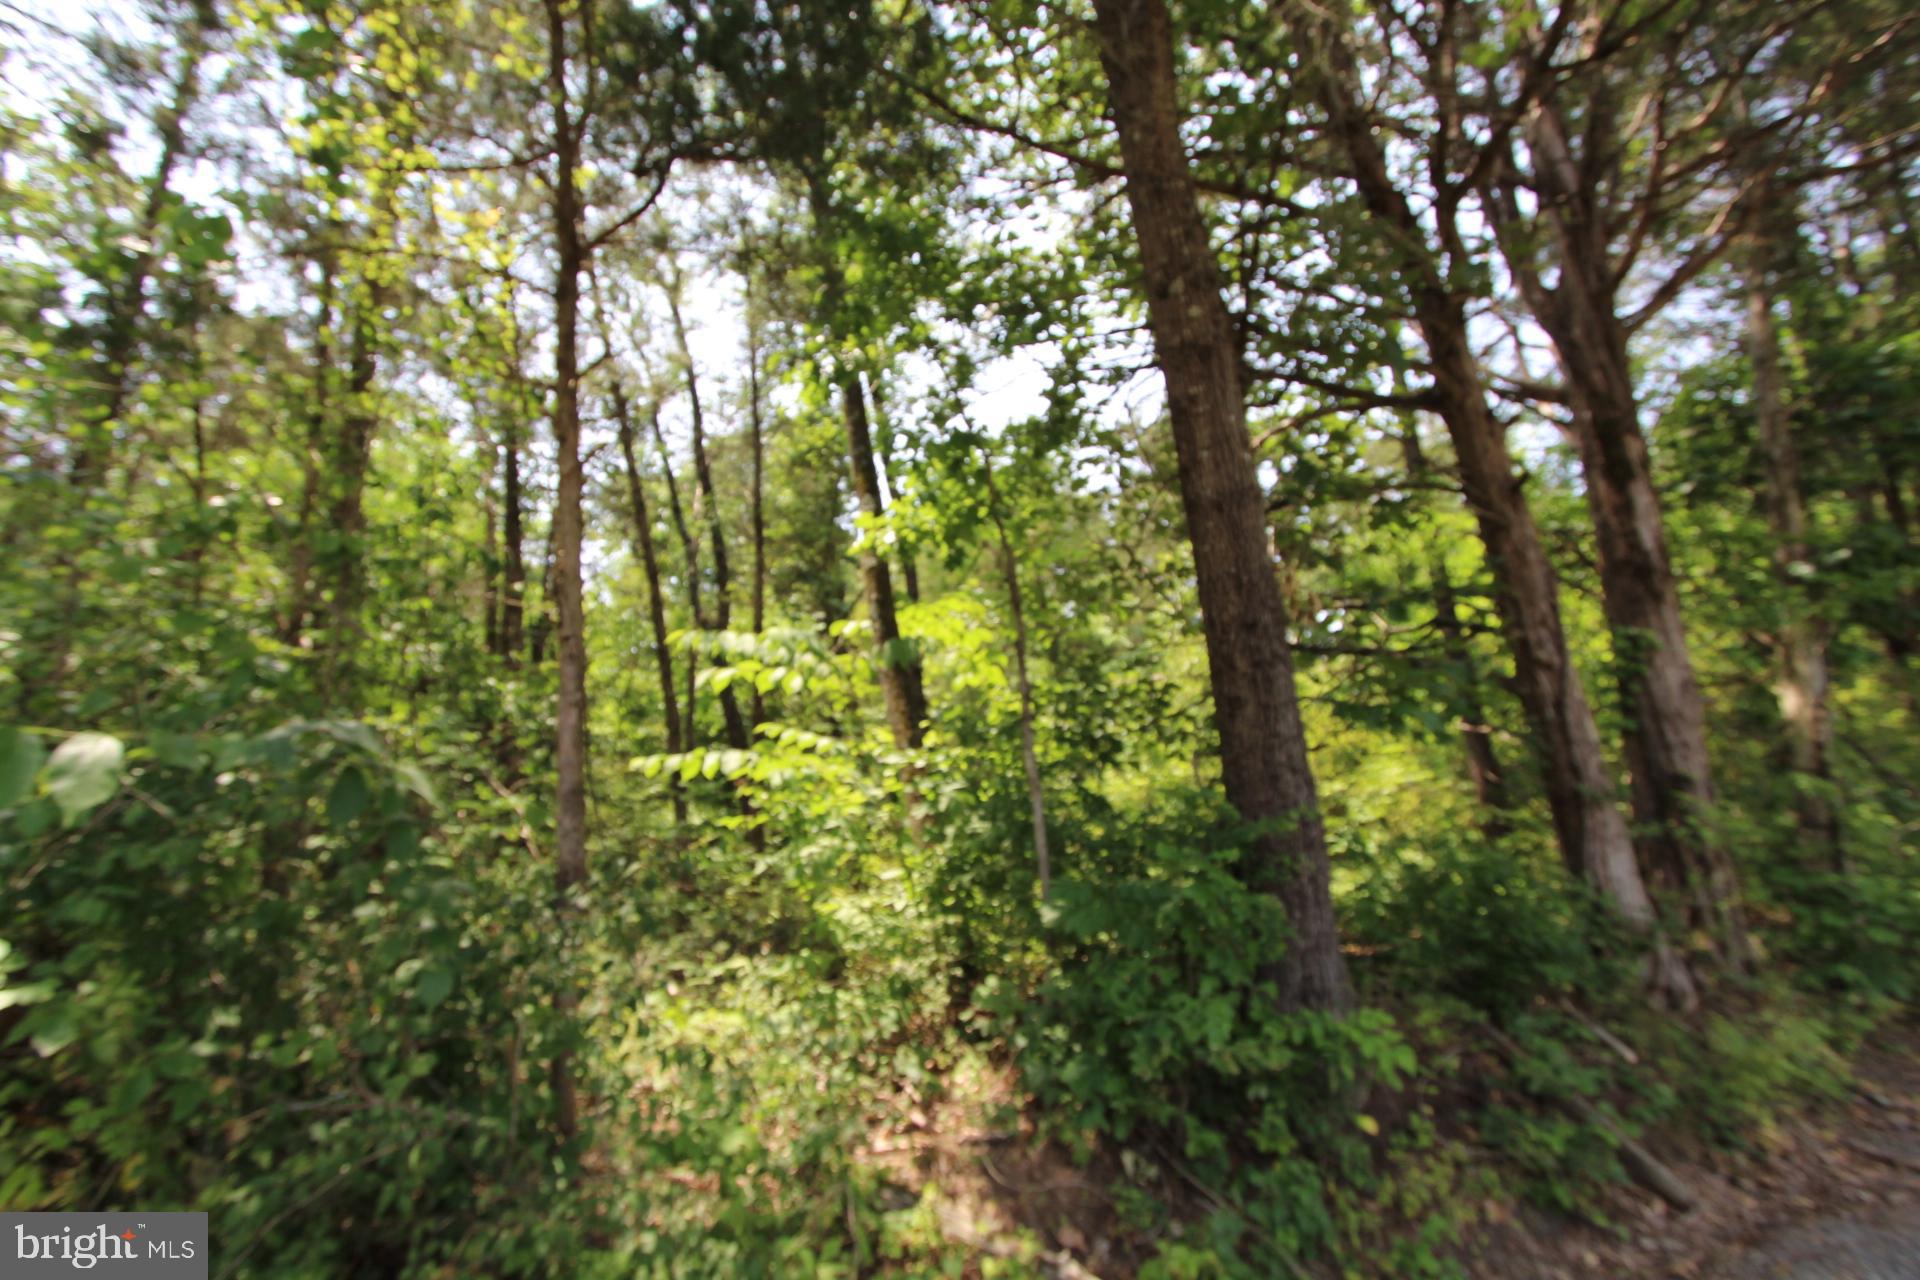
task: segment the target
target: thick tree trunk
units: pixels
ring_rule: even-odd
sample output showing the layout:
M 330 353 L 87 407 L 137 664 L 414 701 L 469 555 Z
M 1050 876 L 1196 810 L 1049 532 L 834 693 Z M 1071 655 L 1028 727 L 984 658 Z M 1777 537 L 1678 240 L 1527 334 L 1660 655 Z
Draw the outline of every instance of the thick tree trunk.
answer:
M 679 712 L 665 606 L 664 590 L 651 524 L 633 444 L 633 426 L 624 388 L 617 381 L 612 392 L 619 443 L 625 467 L 634 529 L 634 544 L 647 579 L 650 623 L 653 635 L 663 712 L 666 751 L 671 754 L 682 752 Z M 688 817 L 684 790 L 676 773 L 669 781 L 675 820 L 684 825 Z
M 1801 839 L 1808 852 L 1831 870 L 1843 870 L 1838 815 L 1828 796 L 1832 787 L 1827 628 L 1807 602 L 1800 573 L 1809 562 L 1808 521 L 1773 312 L 1770 246 L 1763 242 L 1754 244 L 1746 269 L 1748 347 L 1753 369 L 1754 406 L 1766 476 L 1766 510 L 1775 545 L 1774 558 L 1783 605 L 1775 639 L 1778 668 L 1776 693 L 1787 730 L 1790 765 L 1796 780 L 1795 811 Z
M 919 748 L 928 712 L 921 679 L 921 664 L 899 632 L 891 574 L 887 563 L 868 539 L 863 542 L 858 561 L 874 634 L 875 663 L 884 698 L 889 728 L 897 747 Z M 885 515 L 862 384 L 858 373 L 847 372 L 839 379 L 853 490 L 864 515 L 877 519 Z
M 1614 640 L 1615 664 L 1630 725 L 1625 742 L 1642 862 L 1661 900 L 1687 903 L 1688 924 L 1717 939 L 1727 961 L 1744 968 L 1750 953 L 1738 905 L 1737 878 L 1729 855 L 1705 835 L 1703 824 L 1714 802 L 1704 703 L 1691 662 L 1634 386 L 1625 328 L 1619 320 L 1606 234 L 1592 196 L 1571 157 L 1557 112 L 1542 109 L 1529 136 L 1540 199 L 1556 241 L 1559 282 L 1549 291 L 1523 262 L 1515 267 L 1531 309 L 1555 345 L 1564 378 L 1598 547 L 1605 611 Z
M 1660 999 L 1687 1006 L 1697 1000 L 1697 988 L 1682 959 L 1658 933 L 1656 914 L 1639 869 L 1626 818 L 1614 799 L 1615 786 L 1583 683 L 1572 661 L 1559 609 L 1557 580 L 1516 474 L 1503 427 L 1491 411 L 1470 341 L 1464 303 L 1443 278 L 1424 227 L 1389 172 L 1383 147 L 1361 105 L 1357 71 L 1341 30 L 1322 25 L 1318 33 L 1327 63 L 1319 90 L 1334 140 L 1344 149 L 1364 204 L 1400 246 L 1405 256 L 1416 320 L 1427 352 L 1439 410 L 1452 439 L 1466 497 L 1485 545 L 1504 637 L 1514 660 L 1516 689 L 1541 755 L 1541 773 L 1561 854 L 1570 873 L 1589 884 L 1626 924 L 1652 936 L 1653 986 Z
M 588 255 L 581 234 L 581 208 L 576 182 L 580 161 L 578 125 L 569 99 L 566 0 L 546 0 L 549 42 L 548 84 L 554 118 L 554 159 L 551 179 L 554 244 L 556 259 L 554 324 L 555 362 L 553 426 L 556 443 L 558 481 L 554 517 L 553 587 L 558 629 L 558 683 L 555 762 L 556 774 L 555 888 L 558 908 L 563 918 L 573 911 L 572 900 L 586 879 L 586 659 L 582 578 L 583 478 L 580 445 L 578 330 L 580 279 Z M 578 1099 L 568 1054 L 561 1052 L 552 1064 L 557 1130 L 563 1139 L 573 1139 L 579 1128 Z M 572 1012 L 572 996 L 564 995 L 563 1012 Z
M 1502 426 L 1489 410 L 1467 338 L 1464 312 L 1450 300 L 1428 297 L 1420 323 L 1468 500 L 1478 523 L 1494 582 L 1503 632 L 1515 662 L 1516 690 L 1540 745 L 1542 772 L 1560 850 L 1570 871 L 1593 886 L 1627 923 L 1642 930 L 1655 926 L 1654 910 L 1639 870 L 1626 819 L 1614 797 L 1615 786 L 1583 682 L 1573 665 L 1559 610 L 1558 583 L 1516 475 Z
M 1184 507 L 1193 551 L 1227 797 L 1243 818 L 1260 827 L 1242 867 L 1249 886 L 1282 900 L 1293 931 L 1286 955 L 1269 968 L 1284 1006 L 1342 1010 L 1352 1005 L 1352 990 L 1338 941 L 1329 885 L 1330 866 L 1297 702 L 1285 612 L 1269 546 L 1262 498 L 1246 424 L 1239 347 L 1182 142 L 1172 27 L 1164 0 L 1095 0 L 1095 28 L 1120 145 L 1156 357 L 1165 381 Z

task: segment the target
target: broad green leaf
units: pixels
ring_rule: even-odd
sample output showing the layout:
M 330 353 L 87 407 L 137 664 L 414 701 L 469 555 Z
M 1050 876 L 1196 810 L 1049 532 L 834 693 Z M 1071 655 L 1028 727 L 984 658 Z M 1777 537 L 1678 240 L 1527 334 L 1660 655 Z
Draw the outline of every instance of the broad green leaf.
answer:
M 34 982 L 0 990 L 0 1011 L 12 1007 L 41 1003 L 52 998 L 58 989 L 53 982 Z
M 338 827 L 346 826 L 366 810 L 370 797 L 370 791 L 364 775 L 358 767 L 349 765 L 338 777 L 327 798 L 326 809 L 329 822 Z
M 14 727 L 0 728 L 0 809 L 11 808 L 31 794 L 34 781 L 46 759 L 46 752 L 35 735 Z
M 64 824 L 70 826 L 87 813 L 113 797 L 119 788 L 124 749 L 120 740 L 109 735 L 89 732 L 74 735 L 54 751 L 46 767 L 46 783 L 48 792 L 60 810 Z
M 424 1006 L 429 1009 L 436 1007 L 450 995 L 454 984 L 454 978 L 451 972 L 438 968 L 429 968 L 422 971 L 416 986 L 416 993 Z
M 43 1057 L 51 1056 L 69 1045 L 78 1037 L 79 1029 L 70 1007 L 56 1006 L 41 1011 L 44 1015 L 28 1039 L 34 1050 Z

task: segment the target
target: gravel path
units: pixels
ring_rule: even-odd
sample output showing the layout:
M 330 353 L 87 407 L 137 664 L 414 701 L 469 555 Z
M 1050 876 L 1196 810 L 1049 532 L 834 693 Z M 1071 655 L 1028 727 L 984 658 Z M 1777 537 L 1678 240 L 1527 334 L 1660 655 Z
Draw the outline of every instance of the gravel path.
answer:
M 1728 1280 L 1920 1280 L 1920 1218 L 1911 1214 L 1885 1213 L 1876 1220 L 1825 1218 L 1802 1223 L 1761 1239 L 1710 1274 Z

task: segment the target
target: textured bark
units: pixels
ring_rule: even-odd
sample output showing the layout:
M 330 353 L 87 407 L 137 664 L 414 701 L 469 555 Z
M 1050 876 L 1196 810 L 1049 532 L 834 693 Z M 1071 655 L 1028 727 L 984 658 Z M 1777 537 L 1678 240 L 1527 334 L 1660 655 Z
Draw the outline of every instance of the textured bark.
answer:
M 682 751 L 679 713 L 665 605 L 665 596 L 650 517 L 634 449 L 631 415 L 624 388 L 617 381 L 612 392 L 619 444 L 625 468 L 634 532 L 634 545 L 647 579 L 650 626 L 653 634 L 664 721 L 666 752 L 674 755 Z M 670 779 L 670 790 L 676 822 L 684 824 L 688 817 L 684 789 L 676 773 Z
M 1095 0 L 1095 28 L 1121 153 L 1157 362 L 1164 378 L 1198 588 L 1227 798 L 1244 818 L 1260 828 L 1241 867 L 1248 885 L 1283 902 L 1293 933 L 1286 954 L 1267 969 L 1285 1006 L 1341 1010 L 1352 1005 L 1351 987 L 1338 941 L 1329 885 L 1330 866 L 1296 696 L 1284 608 L 1269 546 L 1262 498 L 1246 424 L 1239 346 L 1183 146 L 1170 17 L 1162 0 Z
M 899 631 L 891 574 L 888 565 L 868 539 L 864 541 L 858 556 L 864 592 L 874 632 L 875 665 L 884 697 L 889 728 L 896 746 L 917 749 L 921 744 L 927 710 L 918 658 L 912 656 Z M 841 376 L 840 385 L 852 485 L 863 514 L 876 519 L 885 515 L 861 378 L 851 371 Z
M 1809 854 L 1831 869 L 1842 870 L 1839 818 L 1828 796 L 1833 780 L 1830 760 L 1832 727 L 1828 697 L 1828 630 L 1804 597 L 1805 586 L 1795 571 L 1809 563 L 1808 521 L 1774 318 L 1770 280 L 1771 246 L 1761 242 L 1752 245 L 1746 266 L 1747 340 L 1752 365 L 1755 414 L 1765 469 L 1766 505 L 1783 608 L 1776 630 L 1777 698 L 1787 730 L 1789 763 L 1796 780 L 1795 812 L 1801 840 Z
M 1552 233 L 1559 283 L 1548 290 L 1524 253 L 1516 253 L 1508 200 L 1495 201 L 1497 222 L 1508 224 L 1507 255 L 1532 312 L 1553 341 L 1563 374 L 1599 555 L 1604 608 L 1614 640 L 1616 668 L 1629 724 L 1625 745 L 1642 864 L 1661 900 L 1686 904 L 1689 924 L 1717 939 L 1726 959 L 1744 967 L 1750 954 L 1738 906 L 1737 880 L 1730 857 L 1704 834 L 1703 822 L 1714 801 L 1703 698 L 1692 666 L 1634 386 L 1625 327 L 1618 316 L 1607 230 L 1590 185 L 1571 156 L 1557 110 L 1542 107 L 1535 116 L 1528 140 L 1545 221 Z
M 555 762 L 556 774 L 555 889 L 561 916 L 571 914 L 573 897 L 586 878 L 586 660 L 582 582 L 583 480 L 580 446 L 578 331 L 580 279 L 586 260 L 576 176 L 580 162 L 579 129 L 569 97 L 566 0 L 546 0 L 549 44 L 548 86 L 554 122 L 551 212 L 556 260 L 554 326 L 555 359 L 553 426 L 556 444 L 558 480 L 554 517 L 553 587 L 558 629 L 558 683 Z M 564 1140 L 577 1135 L 579 1106 L 568 1054 L 561 1052 L 552 1064 L 557 1130 Z M 572 1013 L 572 995 L 562 994 L 562 1012 Z
M 1316 31 L 1326 64 L 1317 86 L 1334 141 L 1344 150 L 1364 204 L 1401 249 L 1418 329 L 1427 352 L 1438 408 L 1453 443 L 1462 484 L 1485 547 L 1503 634 L 1515 664 L 1515 687 L 1539 750 L 1542 778 L 1561 854 L 1570 873 L 1587 882 L 1629 927 L 1653 934 L 1654 985 L 1661 998 L 1684 1006 L 1697 999 L 1695 985 L 1681 958 L 1655 933 L 1657 922 L 1581 678 L 1573 665 L 1559 609 L 1557 580 L 1515 471 L 1503 427 L 1491 411 L 1471 344 L 1463 299 L 1447 286 L 1426 231 L 1388 169 L 1385 152 L 1360 101 L 1358 74 L 1343 32 L 1323 25 Z

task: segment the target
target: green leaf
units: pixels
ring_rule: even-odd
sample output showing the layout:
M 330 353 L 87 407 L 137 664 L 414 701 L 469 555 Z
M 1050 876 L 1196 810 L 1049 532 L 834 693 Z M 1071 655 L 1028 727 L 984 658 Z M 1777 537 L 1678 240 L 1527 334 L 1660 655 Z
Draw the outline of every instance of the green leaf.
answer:
M 0 728 L 0 809 L 11 808 L 31 794 L 34 781 L 46 759 L 46 753 L 37 736 L 14 727 Z
M 454 984 L 453 974 L 445 969 L 431 968 L 422 971 L 416 986 L 416 993 L 424 1006 L 429 1009 L 436 1007 L 450 995 Z
M 70 1008 L 63 1006 L 55 1006 L 43 1011 L 45 1016 L 30 1036 L 29 1041 L 34 1050 L 43 1057 L 49 1057 L 66 1047 L 78 1038 L 79 1028 Z
M 366 810 L 370 797 L 369 787 L 362 771 L 356 766 L 349 765 L 338 777 L 327 798 L 326 809 L 329 822 L 338 827 L 344 827 Z
M 55 806 L 50 800 L 42 798 L 28 803 L 19 810 L 14 819 L 14 830 L 22 838 L 35 839 L 51 828 L 57 813 Z
M 437 796 L 432 783 L 425 771 L 416 764 L 409 761 L 401 761 L 394 766 L 394 773 L 404 787 L 430 806 L 437 805 Z
M 58 992 L 54 983 L 42 981 L 25 984 L 0 990 L 0 1011 L 12 1007 L 42 1003 L 52 998 Z
M 46 769 L 47 791 L 60 810 L 64 825 L 70 826 L 87 813 L 113 797 L 119 788 L 124 747 L 120 740 L 109 735 L 89 732 L 74 735 L 53 752 Z

